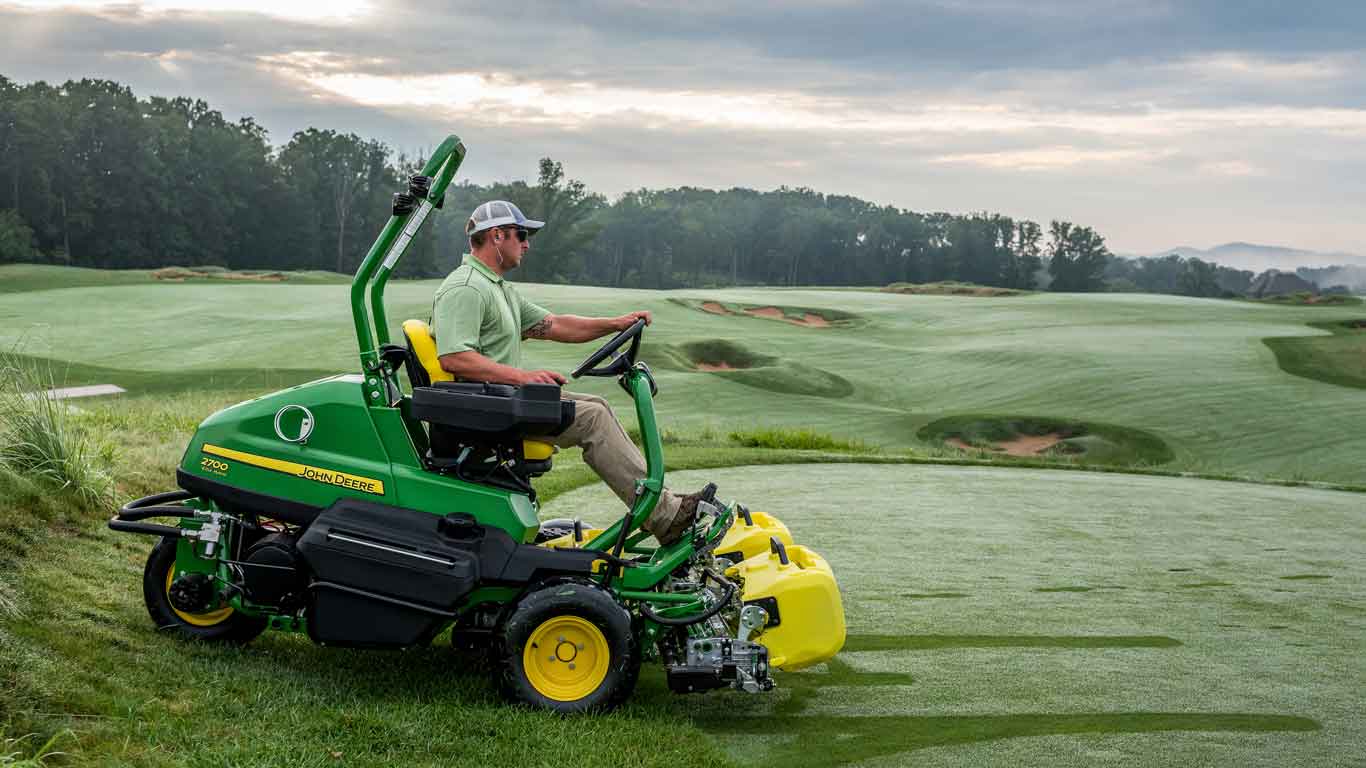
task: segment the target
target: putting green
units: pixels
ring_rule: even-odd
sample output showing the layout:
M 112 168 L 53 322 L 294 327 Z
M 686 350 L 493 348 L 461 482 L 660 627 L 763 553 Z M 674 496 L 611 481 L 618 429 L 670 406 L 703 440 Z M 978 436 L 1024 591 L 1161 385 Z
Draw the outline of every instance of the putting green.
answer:
M 680 472 L 669 476 L 669 485 L 685 490 L 715 480 L 725 498 L 739 498 L 786 521 L 797 539 L 826 555 L 840 580 L 850 634 L 846 649 L 829 669 L 782 675 L 776 696 L 684 699 L 693 716 L 737 755 L 764 765 L 825 766 L 866 759 L 868 765 L 1344 765 L 1366 752 L 1366 734 L 1360 730 L 1361 691 L 1366 689 L 1361 640 L 1366 629 L 1366 510 L 1357 494 L 1184 479 L 1015 469 L 856 465 L 804 465 Z M 545 517 L 578 515 L 602 524 L 621 513 L 619 502 L 601 485 L 566 493 L 546 506 Z

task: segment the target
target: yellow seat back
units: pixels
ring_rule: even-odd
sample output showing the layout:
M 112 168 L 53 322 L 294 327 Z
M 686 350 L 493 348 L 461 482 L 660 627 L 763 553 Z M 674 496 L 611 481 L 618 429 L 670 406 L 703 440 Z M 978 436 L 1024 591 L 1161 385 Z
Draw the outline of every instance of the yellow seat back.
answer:
M 430 382 L 454 381 L 455 377 L 441 367 L 433 334 L 428 323 L 415 319 L 409 319 L 402 324 L 402 329 L 418 361 L 426 372 Z M 526 459 L 532 461 L 542 461 L 550 458 L 555 451 L 554 445 L 541 441 L 523 440 L 523 454 Z
M 413 319 L 409 319 L 402 324 L 403 331 L 417 359 L 427 374 L 431 382 L 444 381 L 454 381 L 454 376 L 442 368 L 439 361 L 435 340 L 429 325 L 424 321 Z

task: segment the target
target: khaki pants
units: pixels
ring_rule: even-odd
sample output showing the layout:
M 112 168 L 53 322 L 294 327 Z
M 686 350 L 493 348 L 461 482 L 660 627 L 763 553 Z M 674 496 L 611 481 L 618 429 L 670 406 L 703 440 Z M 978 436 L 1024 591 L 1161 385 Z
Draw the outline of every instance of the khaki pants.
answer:
M 559 447 L 582 446 L 584 460 L 629 508 L 635 499 L 635 483 L 646 476 L 646 463 L 640 451 L 627 435 L 606 400 L 595 395 L 562 391 L 562 397 L 576 402 L 575 418 L 571 425 L 560 435 L 549 438 L 550 442 Z M 666 530 L 679 512 L 680 499 L 666 489 L 653 512 L 642 527 L 646 530 L 656 534 Z

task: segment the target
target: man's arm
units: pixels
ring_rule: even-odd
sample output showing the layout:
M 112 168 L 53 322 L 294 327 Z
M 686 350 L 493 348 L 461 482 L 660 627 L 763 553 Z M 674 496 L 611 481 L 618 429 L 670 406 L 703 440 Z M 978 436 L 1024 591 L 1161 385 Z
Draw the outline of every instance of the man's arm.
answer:
M 536 338 L 568 343 L 577 343 L 595 340 L 604 336 L 627 329 L 638 319 L 644 318 L 648 325 L 652 318 L 648 311 L 638 311 L 612 318 L 594 318 L 571 315 L 547 315 L 541 320 L 524 331 L 523 338 Z
M 475 351 L 465 351 L 439 356 L 439 362 L 442 369 L 463 380 L 507 384 L 518 386 L 530 383 L 565 384 L 565 377 L 553 371 L 543 370 L 529 371 L 498 363 Z

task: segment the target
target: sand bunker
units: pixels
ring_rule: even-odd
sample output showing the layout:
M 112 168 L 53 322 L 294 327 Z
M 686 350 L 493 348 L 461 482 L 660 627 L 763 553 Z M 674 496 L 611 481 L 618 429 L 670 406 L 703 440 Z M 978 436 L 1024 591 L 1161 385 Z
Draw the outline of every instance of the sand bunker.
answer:
M 745 309 L 746 313 L 755 316 L 773 319 L 784 319 L 784 313 L 776 307 L 762 307 L 756 308 Z
M 1038 456 L 1065 439 L 1061 434 L 1055 432 L 1042 435 L 1021 435 L 1007 441 L 992 442 L 984 449 L 1013 456 Z M 946 439 L 945 443 L 963 450 L 984 450 L 979 446 L 974 446 L 957 437 Z
M 885 292 L 914 295 L 937 295 L 987 297 L 999 297 L 1024 295 L 1029 292 L 1016 289 L 980 285 L 969 283 L 961 283 L 950 281 L 920 284 L 908 283 L 893 283 L 880 290 Z
M 696 370 L 701 371 L 708 372 L 730 370 L 734 370 L 736 367 L 724 362 L 697 362 L 695 365 Z
M 175 267 L 168 267 L 153 271 L 152 276 L 155 280 L 170 282 L 183 282 L 187 279 L 201 279 L 235 281 L 262 282 L 282 282 L 287 280 L 287 276 L 279 272 L 262 272 L 199 271 Z
M 743 311 L 747 314 L 762 318 L 779 320 L 793 324 L 810 327 L 828 327 L 829 323 L 824 317 L 808 311 L 800 318 L 787 316 L 779 307 L 768 306 L 770 307 L 749 308 Z
M 763 306 L 727 305 L 715 300 L 704 301 L 672 299 L 677 303 L 715 315 L 726 316 L 746 316 L 779 321 L 803 327 L 824 328 L 829 327 L 836 323 L 846 323 L 854 318 L 854 315 L 831 310 L 814 311 L 798 307 L 784 307 L 772 305 Z

